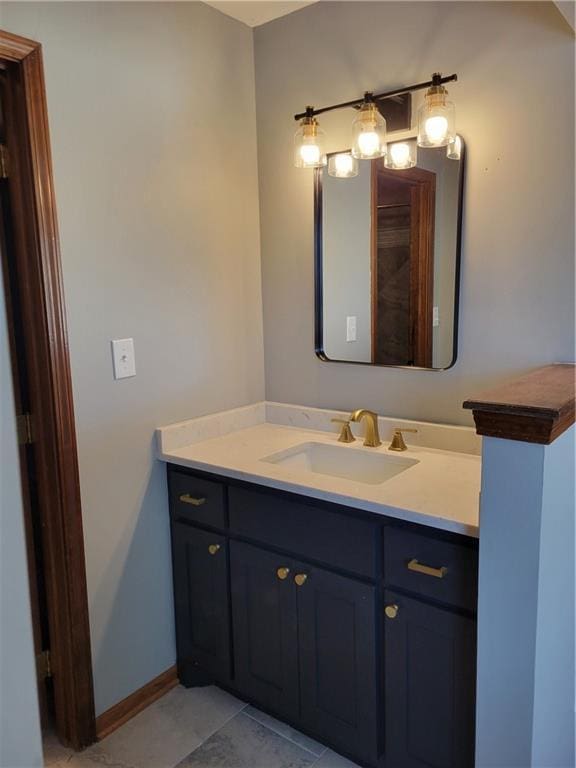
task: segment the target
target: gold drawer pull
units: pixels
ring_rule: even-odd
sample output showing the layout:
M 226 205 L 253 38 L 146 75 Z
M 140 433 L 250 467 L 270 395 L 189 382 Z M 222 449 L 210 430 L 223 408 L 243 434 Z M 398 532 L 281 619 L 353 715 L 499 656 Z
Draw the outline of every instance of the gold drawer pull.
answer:
M 295 584 L 299 587 L 303 586 L 307 579 L 307 575 L 305 574 L 297 574 L 294 578 Z
M 218 544 L 213 544 L 209 545 L 208 550 L 210 555 L 214 555 L 220 550 L 221 546 Z
M 278 579 L 283 580 L 285 580 L 288 576 L 290 572 L 290 569 L 286 567 L 279 567 L 277 570 L 277 575 Z
M 406 567 L 410 570 L 421 574 L 430 576 L 441 579 L 448 573 L 448 568 L 444 566 L 436 568 L 422 564 L 416 559 L 412 558 L 408 563 Z
M 206 503 L 206 497 L 199 497 L 201 498 L 194 497 L 189 494 L 183 494 L 178 498 L 181 502 L 195 506 L 200 506 Z

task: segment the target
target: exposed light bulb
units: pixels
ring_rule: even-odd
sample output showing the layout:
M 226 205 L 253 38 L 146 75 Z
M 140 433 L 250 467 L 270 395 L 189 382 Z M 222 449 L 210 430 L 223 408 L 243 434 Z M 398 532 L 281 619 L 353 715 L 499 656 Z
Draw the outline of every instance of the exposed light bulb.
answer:
M 300 156 L 304 165 L 307 166 L 315 166 L 319 164 L 320 156 L 320 148 L 315 144 L 303 144 L 300 148 Z
M 358 139 L 358 145 L 362 155 L 365 156 L 371 156 L 379 154 L 380 145 L 379 138 L 376 132 L 372 131 L 367 131 L 359 134 Z
M 394 165 L 400 168 L 406 166 L 410 159 L 410 147 L 405 143 L 395 143 L 390 147 L 390 151 L 392 162 Z
M 366 94 L 365 99 L 353 123 L 353 137 L 352 156 L 359 159 L 371 159 L 386 155 L 386 122 L 379 111 L 370 94 Z
M 385 167 L 397 170 L 413 168 L 416 164 L 416 148 L 414 142 L 396 142 L 388 146 L 387 154 L 385 160 Z
M 444 144 L 448 131 L 448 120 L 443 116 L 434 116 L 427 119 L 425 123 L 425 132 L 431 144 Z
M 337 154 L 335 158 L 335 163 L 336 169 L 339 173 L 343 174 L 347 174 L 351 172 L 353 160 L 350 154 L 343 153 L 341 154 Z
M 338 153 L 329 157 L 328 170 L 329 175 L 338 178 L 350 178 L 358 175 L 358 161 L 349 153 Z

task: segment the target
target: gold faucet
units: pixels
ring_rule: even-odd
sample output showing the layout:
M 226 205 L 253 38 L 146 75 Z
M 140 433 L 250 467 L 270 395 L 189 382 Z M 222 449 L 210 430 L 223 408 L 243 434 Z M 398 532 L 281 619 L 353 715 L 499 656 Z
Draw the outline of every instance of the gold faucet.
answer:
M 364 446 L 369 447 L 377 447 L 382 444 L 379 436 L 378 423 L 378 415 L 373 411 L 366 409 L 359 409 L 352 412 L 349 419 L 354 422 L 359 422 L 364 419 L 366 420 L 366 429 L 365 433 Z
M 416 429 L 404 428 L 396 428 L 393 433 L 392 440 L 388 450 L 401 452 L 407 450 L 407 446 L 404 440 L 403 435 L 404 432 L 416 433 L 419 431 Z

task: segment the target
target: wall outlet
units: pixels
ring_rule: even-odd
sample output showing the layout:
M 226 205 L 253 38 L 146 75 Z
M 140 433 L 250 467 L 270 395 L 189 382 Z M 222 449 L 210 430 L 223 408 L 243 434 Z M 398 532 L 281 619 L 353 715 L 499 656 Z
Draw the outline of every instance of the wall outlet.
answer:
M 111 340 L 114 374 L 114 379 L 119 379 L 136 376 L 135 362 L 134 343 L 132 338 Z
M 357 341 L 357 316 L 347 316 L 346 321 L 346 342 L 353 342 Z
M 433 310 L 433 327 L 437 327 L 440 325 L 439 314 L 439 307 L 434 305 Z

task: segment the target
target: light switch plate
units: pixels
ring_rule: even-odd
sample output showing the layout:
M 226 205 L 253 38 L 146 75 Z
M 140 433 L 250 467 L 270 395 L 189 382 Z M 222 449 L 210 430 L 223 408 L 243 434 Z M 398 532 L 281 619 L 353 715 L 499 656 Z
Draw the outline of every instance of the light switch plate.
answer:
M 346 316 L 346 342 L 352 342 L 357 340 L 357 316 Z
M 114 371 L 114 378 L 119 379 L 136 376 L 134 342 L 132 338 L 111 340 Z
M 433 310 L 433 327 L 437 327 L 440 325 L 439 312 L 439 307 L 434 305 Z

